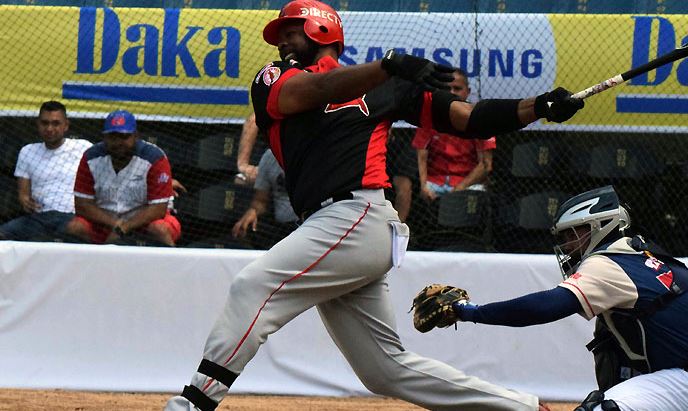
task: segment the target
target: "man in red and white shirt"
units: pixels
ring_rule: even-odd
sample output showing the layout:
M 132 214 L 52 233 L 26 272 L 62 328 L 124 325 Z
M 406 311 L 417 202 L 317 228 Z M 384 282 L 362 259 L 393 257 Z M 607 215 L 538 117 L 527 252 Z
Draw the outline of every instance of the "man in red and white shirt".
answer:
M 159 147 L 137 138 L 135 117 L 122 109 L 109 114 L 105 121 L 103 142 L 98 143 L 84 153 L 77 174 L 75 185 L 75 206 L 77 215 L 68 226 L 68 232 L 90 242 L 97 243 L 113 242 L 133 232 L 140 232 L 165 245 L 174 246 L 181 234 L 180 222 L 169 212 L 168 205 L 173 197 L 171 167 L 166 155 Z
M 484 190 L 489 174 L 492 170 L 492 152 L 496 147 L 496 138 L 492 137 L 486 140 L 472 139 L 459 139 L 452 135 L 438 132 L 430 129 L 418 128 L 412 142 L 413 147 L 417 149 L 420 190 L 421 198 L 431 201 L 448 192 L 469 189 Z M 457 67 L 453 73 L 454 79 L 450 84 L 450 92 L 465 101 L 470 93 L 466 73 Z

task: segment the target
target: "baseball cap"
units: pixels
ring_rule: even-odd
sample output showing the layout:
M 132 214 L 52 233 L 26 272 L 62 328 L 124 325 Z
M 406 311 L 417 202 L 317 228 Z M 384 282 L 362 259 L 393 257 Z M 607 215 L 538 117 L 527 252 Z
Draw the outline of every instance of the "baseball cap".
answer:
M 111 133 L 132 133 L 136 132 L 136 121 L 133 114 L 125 110 L 118 110 L 109 114 L 105 120 L 103 132 L 104 134 Z

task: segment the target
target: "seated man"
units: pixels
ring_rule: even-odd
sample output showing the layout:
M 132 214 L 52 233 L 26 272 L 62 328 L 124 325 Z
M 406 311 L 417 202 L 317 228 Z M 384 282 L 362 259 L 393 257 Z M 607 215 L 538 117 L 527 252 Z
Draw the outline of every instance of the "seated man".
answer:
M 268 249 L 295 229 L 298 218 L 293 210 L 285 187 L 284 172 L 277 162 L 271 150 L 267 149 L 260 160 L 254 186 L 254 196 L 249 208 L 233 227 L 232 234 L 235 238 L 245 238 L 249 226 L 254 233 L 258 228 L 258 217 L 266 212 L 272 194 L 274 214 L 274 223 L 268 223 L 257 237 L 254 242 L 257 248 Z
M 73 191 L 77 168 L 84 151 L 92 145 L 89 141 L 81 139 L 66 139 L 65 134 L 69 128 L 69 122 L 66 116 L 66 108 L 61 102 L 49 101 L 41 105 L 37 122 L 38 134 L 43 142 L 30 144 L 23 147 L 19 153 L 14 174 L 17 178 L 18 198 L 20 205 L 27 214 L 9 221 L 0 226 L 0 239 L 11 240 L 40 240 L 52 237 L 62 237 L 66 225 L 74 216 L 74 198 Z
M 412 142 L 413 147 L 417 149 L 420 192 L 422 198 L 431 201 L 448 192 L 469 189 L 484 190 L 490 173 L 492 169 L 492 152 L 496 147 L 496 141 L 494 137 L 486 140 L 466 139 L 461 139 L 451 135 L 419 128 Z M 470 93 L 466 73 L 457 67 L 453 73 L 454 79 L 451 83 L 450 92 L 465 101 Z
M 173 247 L 181 234 L 180 222 L 169 212 L 169 205 L 173 197 L 171 166 L 165 154 L 159 147 L 139 139 L 137 135 L 135 117 L 127 111 L 119 110 L 107 115 L 103 132 L 103 142 L 96 144 L 84 153 L 78 170 L 74 189 L 76 216 L 67 227 L 68 232 L 86 241 L 94 243 L 113 243 L 134 232 L 141 233 L 155 241 Z

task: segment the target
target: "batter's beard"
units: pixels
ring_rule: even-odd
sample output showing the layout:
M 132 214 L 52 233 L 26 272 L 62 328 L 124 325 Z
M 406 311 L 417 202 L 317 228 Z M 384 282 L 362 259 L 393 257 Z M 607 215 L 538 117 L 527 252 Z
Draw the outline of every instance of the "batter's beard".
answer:
M 285 56 L 283 60 L 288 62 L 291 60 L 296 61 L 300 65 L 305 67 L 315 64 L 315 60 L 321 46 L 311 40 L 307 40 L 308 47 L 302 50 L 293 51 Z

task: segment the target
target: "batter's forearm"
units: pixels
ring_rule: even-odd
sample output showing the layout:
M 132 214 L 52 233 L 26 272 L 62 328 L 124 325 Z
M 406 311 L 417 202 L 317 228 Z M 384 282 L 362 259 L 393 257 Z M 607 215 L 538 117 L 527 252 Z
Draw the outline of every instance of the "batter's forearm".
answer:
M 370 63 L 340 67 L 323 74 L 319 74 L 317 80 L 313 83 L 314 91 L 320 93 L 321 101 L 322 104 L 331 103 L 342 103 L 360 97 L 374 88 L 380 85 L 389 79 L 389 75 L 381 67 L 380 61 L 375 61 Z
M 518 117 L 522 125 L 525 126 L 535 122 L 538 118 L 535 113 L 534 105 L 535 101 L 535 97 L 525 99 L 521 100 L 518 105 Z

